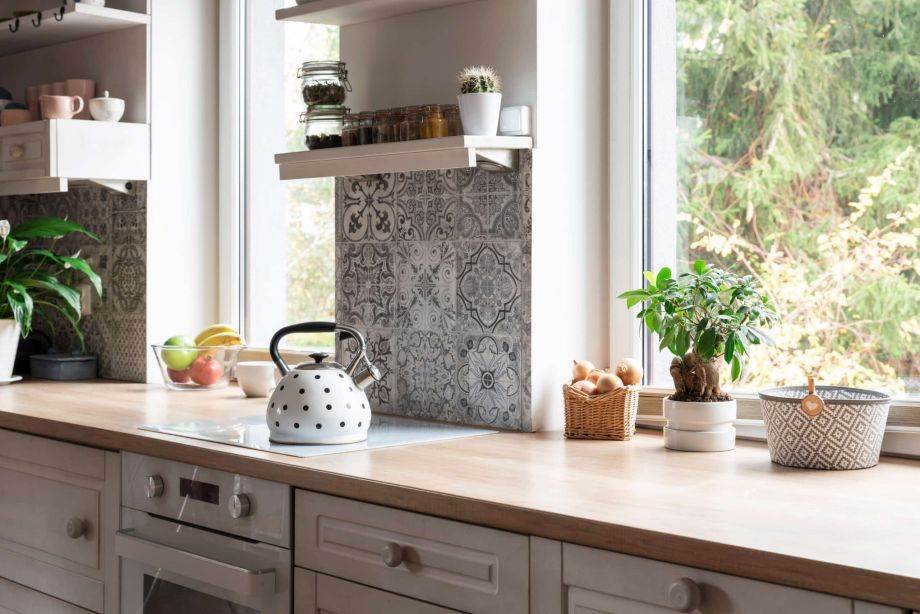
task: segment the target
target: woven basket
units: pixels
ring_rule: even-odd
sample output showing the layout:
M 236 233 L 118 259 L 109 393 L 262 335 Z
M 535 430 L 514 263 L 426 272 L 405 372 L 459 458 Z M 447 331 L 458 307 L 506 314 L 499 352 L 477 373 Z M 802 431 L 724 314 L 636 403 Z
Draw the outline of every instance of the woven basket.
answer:
M 759 393 L 767 434 L 768 449 L 773 462 L 786 466 L 812 469 L 841 470 L 868 468 L 878 463 L 891 398 L 884 393 L 854 388 L 817 386 L 815 393 L 824 400 L 825 409 L 814 418 L 809 418 L 801 407 L 802 400 L 809 392 L 807 387 L 788 387 L 766 390 Z
M 574 388 L 569 384 L 564 384 L 563 389 L 565 412 L 565 438 L 612 440 L 630 440 L 635 433 L 640 385 L 627 386 L 605 394 L 590 396 Z

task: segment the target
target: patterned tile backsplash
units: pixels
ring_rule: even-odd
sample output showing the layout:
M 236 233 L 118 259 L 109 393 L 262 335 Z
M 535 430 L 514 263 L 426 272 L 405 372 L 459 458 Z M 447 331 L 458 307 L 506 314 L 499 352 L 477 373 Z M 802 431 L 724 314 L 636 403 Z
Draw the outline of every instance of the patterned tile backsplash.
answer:
M 523 152 L 518 171 L 496 172 L 474 169 L 388 174 L 338 179 L 336 188 L 336 320 L 356 326 L 367 333 L 371 357 L 383 373 L 383 380 L 367 389 L 376 411 L 438 420 L 480 424 L 515 430 L 531 430 L 530 387 L 531 157 Z
M 87 353 L 98 356 L 98 372 L 100 377 L 122 380 L 144 382 L 146 373 L 146 183 L 135 181 L 132 195 L 123 195 L 102 187 L 72 186 L 67 193 L 0 197 L 0 219 L 9 219 L 12 225 L 37 217 L 65 217 L 86 227 L 101 238 L 98 243 L 82 236 L 65 238 L 59 248 L 72 253 L 80 250 L 103 279 L 103 299 L 93 295 L 91 311 L 82 321 Z M 63 320 L 56 322 L 52 343 L 61 351 L 79 350 L 79 342 L 72 329 Z M 50 334 L 48 327 L 39 325 L 38 329 Z

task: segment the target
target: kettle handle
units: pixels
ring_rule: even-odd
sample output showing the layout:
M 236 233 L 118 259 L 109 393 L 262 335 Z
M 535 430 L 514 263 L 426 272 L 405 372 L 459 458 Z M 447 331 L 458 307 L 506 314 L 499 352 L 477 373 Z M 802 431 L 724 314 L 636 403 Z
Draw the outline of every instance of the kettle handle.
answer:
M 279 345 L 282 338 L 288 335 L 296 333 L 340 333 L 340 338 L 352 337 L 359 343 L 359 351 L 353 363 L 366 354 L 366 342 L 364 336 L 355 328 L 333 322 L 307 322 L 290 325 L 282 328 L 275 333 L 271 339 L 269 349 L 270 357 L 284 376 L 291 370 L 280 354 Z

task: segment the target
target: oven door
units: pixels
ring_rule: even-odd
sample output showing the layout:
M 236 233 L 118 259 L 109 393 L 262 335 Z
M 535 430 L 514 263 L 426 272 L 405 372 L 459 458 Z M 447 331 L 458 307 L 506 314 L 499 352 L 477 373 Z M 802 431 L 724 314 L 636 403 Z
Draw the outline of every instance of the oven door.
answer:
M 176 614 L 181 611 L 203 614 L 290 614 L 292 600 L 290 551 L 279 547 L 172 522 L 133 510 L 123 509 L 121 530 L 116 534 L 115 545 L 121 567 L 121 611 L 126 614 Z

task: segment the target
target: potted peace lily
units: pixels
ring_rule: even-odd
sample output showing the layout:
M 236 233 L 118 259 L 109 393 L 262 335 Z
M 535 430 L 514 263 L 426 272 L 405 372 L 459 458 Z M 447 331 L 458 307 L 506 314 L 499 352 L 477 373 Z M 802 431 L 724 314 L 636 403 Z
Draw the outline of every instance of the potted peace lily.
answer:
M 0 318 L 0 381 L 10 380 L 20 336 L 24 338 L 29 335 L 37 318 L 45 319 L 50 327 L 54 325 L 47 317 L 53 312 L 58 312 L 73 327 L 82 344 L 83 338 L 79 323 L 82 315 L 80 291 L 76 288 L 78 277 L 86 277 L 101 298 L 102 292 L 101 278 L 79 254 L 66 255 L 55 252 L 59 238 L 75 233 L 82 234 L 94 240 L 99 238 L 80 225 L 61 218 L 36 218 L 12 228 L 8 220 L 0 220 Z M 43 242 L 40 246 L 33 245 L 35 241 Z
M 459 108 L 464 134 L 482 136 L 495 136 L 498 129 L 502 98 L 501 89 L 501 80 L 493 68 L 485 66 L 470 66 L 462 70 L 457 77 L 460 93 L 458 97 Z
M 657 275 L 645 271 L 648 284 L 646 288 L 625 292 L 619 297 L 626 300 L 629 309 L 638 304 L 643 308 L 636 314 L 660 340 L 659 350 L 668 349 L 674 356 L 670 366 L 675 392 L 663 401 L 668 424 L 664 431 L 666 448 L 691 451 L 719 451 L 733 449 L 735 442 L 734 421 L 737 415 L 736 401 L 720 388 L 720 369 L 727 363 L 732 381 L 740 379 L 748 356 L 756 346 L 772 342 L 762 329 L 776 323 L 778 316 L 769 298 L 752 275 L 738 276 L 698 260 L 691 271 L 674 278 L 669 267 L 662 268 Z

